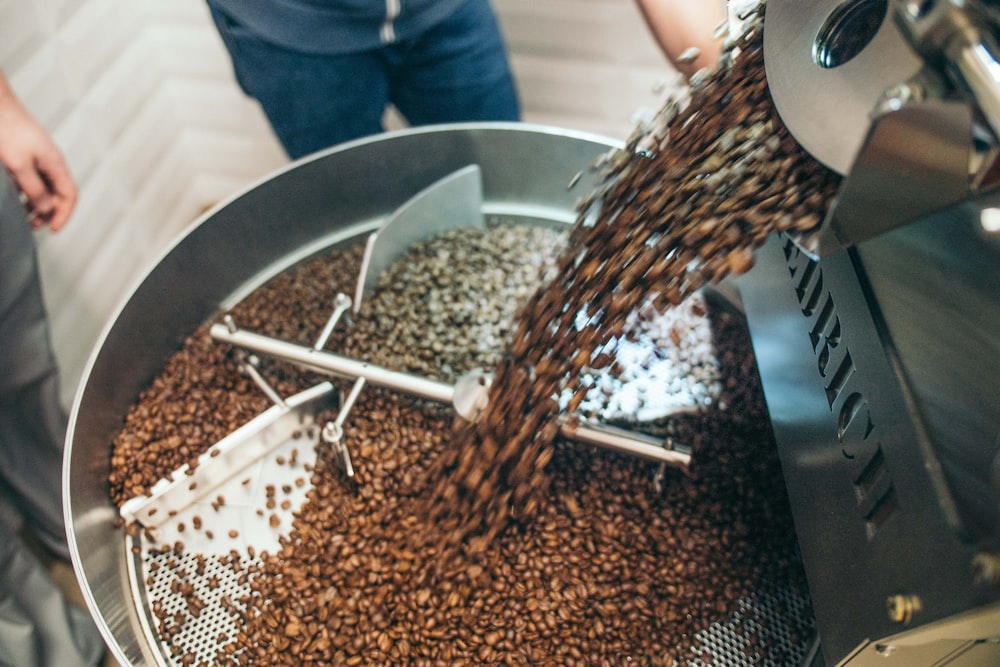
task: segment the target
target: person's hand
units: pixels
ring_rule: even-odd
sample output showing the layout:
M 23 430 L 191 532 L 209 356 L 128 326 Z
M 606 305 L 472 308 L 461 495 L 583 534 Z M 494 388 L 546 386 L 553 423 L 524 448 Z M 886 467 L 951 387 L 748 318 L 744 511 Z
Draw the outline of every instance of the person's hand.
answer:
M 722 0 L 637 0 L 640 9 L 661 50 L 676 70 L 688 79 L 701 68 L 716 66 L 722 50 L 722 42 L 714 36 L 715 29 L 727 19 L 727 3 Z
M 50 135 L 28 112 L 13 93 L 5 79 L 0 74 L 0 161 L 7 169 L 23 197 L 32 225 L 37 228 L 47 224 L 52 231 L 58 231 L 68 220 L 77 202 L 77 187 L 59 149 Z

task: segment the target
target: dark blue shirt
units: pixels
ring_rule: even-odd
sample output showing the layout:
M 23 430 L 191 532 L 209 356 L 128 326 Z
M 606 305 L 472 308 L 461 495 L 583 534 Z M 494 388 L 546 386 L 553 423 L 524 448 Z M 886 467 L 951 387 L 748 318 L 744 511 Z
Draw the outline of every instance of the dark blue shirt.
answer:
M 259 38 L 283 47 L 308 53 L 327 54 L 355 53 L 414 38 L 452 13 L 466 0 L 208 0 L 210 5 Z

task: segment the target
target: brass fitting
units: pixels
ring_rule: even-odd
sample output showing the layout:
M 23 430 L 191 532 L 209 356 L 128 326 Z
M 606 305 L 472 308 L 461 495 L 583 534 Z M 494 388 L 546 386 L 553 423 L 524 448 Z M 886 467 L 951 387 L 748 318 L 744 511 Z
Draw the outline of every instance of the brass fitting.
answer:
M 911 622 L 914 614 L 922 609 L 922 602 L 918 595 L 897 594 L 888 597 L 886 601 L 886 606 L 889 619 L 896 623 L 907 625 Z

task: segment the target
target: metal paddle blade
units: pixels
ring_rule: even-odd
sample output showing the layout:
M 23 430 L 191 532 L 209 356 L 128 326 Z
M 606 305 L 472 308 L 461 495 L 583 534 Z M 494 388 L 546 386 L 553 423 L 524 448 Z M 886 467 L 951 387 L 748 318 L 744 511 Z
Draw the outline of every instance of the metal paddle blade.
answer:
M 314 426 L 317 413 L 336 404 L 336 393 L 332 384 L 324 382 L 287 399 L 284 406 L 275 405 L 216 443 L 198 458 L 196 467 L 185 464 L 173 472 L 169 478 L 161 479 L 150 489 L 149 494 L 132 497 L 121 506 L 120 514 L 128 522 L 137 521 L 146 528 L 161 528 L 176 521 L 174 517 L 204 499 L 216 496 L 221 488 L 239 475 L 250 476 L 255 480 L 261 476 L 259 472 L 251 474 L 250 467 L 261 465 L 268 456 L 284 446 L 293 446 L 300 437 L 299 433 Z M 277 473 L 272 472 L 268 479 L 276 479 L 275 475 L 282 472 L 279 465 Z M 257 485 L 248 485 L 240 493 L 251 490 Z M 237 482 L 235 488 L 240 489 L 242 485 Z
M 414 244 L 452 229 L 463 227 L 484 227 L 485 223 L 482 211 L 482 183 L 481 170 L 478 165 L 469 165 L 437 181 L 414 196 L 397 209 L 380 229 L 369 236 L 363 257 L 356 289 L 353 308 L 355 314 L 359 310 L 364 296 L 374 288 L 380 276 Z

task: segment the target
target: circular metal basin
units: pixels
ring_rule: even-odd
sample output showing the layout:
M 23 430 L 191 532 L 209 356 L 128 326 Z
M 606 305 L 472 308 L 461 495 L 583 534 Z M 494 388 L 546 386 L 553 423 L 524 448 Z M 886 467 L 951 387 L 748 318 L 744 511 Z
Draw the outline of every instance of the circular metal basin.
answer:
M 63 486 L 65 514 L 72 559 L 85 599 L 117 661 L 126 665 L 164 664 L 165 656 L 149 639 L 145 595 L 136 592 L 133 556 L 123 531 L 114 527 L 119 512 L 109 497 L 110 444 L 130 407 L 187 335 L 216 312 L 295 261 L 374 229 L 401 204 L 430 184 L 462 167 L 475 163 L 482 169 L 484 214 L 570 223 L 576 218 L 575 201 L 596 186 L 588 166 L 617 143 L 601 137 L 529 124 L 490 123 L 448 125 L 390 133 L 346 144 L 292 163 L 202 216 L 165 252 L 131 293 L 106 328 L 91 357 L 74 401 L 66 445 Z M 584 174 L 572 188 L 568 187 L 580 171 Z

